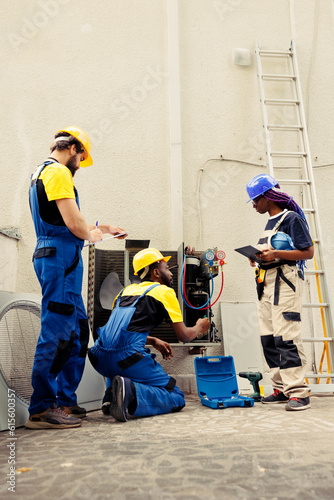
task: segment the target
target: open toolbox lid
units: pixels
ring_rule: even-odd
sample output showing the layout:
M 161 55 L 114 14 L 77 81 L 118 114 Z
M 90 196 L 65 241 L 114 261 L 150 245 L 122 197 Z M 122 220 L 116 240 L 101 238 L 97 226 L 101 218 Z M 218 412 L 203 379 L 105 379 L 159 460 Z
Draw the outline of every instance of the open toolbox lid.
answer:
M 231 356 L 204 356 L 204 357 L 195 357 L 195 367 L 198 395 L 201 397 L 206 396 L 211 399 L 231 398 L 233 396 L 238 396 L 238 387 L 233 357 Z

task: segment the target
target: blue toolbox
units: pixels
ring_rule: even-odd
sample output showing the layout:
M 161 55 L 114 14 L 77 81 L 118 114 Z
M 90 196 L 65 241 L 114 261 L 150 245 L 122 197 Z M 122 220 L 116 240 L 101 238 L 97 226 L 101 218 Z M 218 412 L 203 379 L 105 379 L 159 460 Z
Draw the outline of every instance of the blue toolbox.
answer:
M 198 394 L 203 405 L 216 409 L 221 409 L 229 407 L 250 407 L 254 405 L 254 399 L 239 395 L 238 387 L 233 357 L 231 356 L 206 356 L 195 358 L 195 368 Z

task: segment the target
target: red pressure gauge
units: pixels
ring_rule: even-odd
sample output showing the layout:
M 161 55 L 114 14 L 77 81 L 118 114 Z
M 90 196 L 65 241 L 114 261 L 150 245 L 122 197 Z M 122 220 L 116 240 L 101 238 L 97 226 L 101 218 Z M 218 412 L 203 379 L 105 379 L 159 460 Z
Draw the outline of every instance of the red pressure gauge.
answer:
M 215 255 L 216 259 L 220 261 L 225 259 L 226 255 L 224 251 L 218 250 L 220 251 L 217 251 Z

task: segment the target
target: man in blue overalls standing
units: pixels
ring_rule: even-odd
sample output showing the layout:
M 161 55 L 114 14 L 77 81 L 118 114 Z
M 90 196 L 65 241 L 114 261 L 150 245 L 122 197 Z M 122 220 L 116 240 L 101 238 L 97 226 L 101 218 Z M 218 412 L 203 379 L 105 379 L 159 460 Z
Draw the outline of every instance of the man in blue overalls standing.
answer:
M 147 248 L 137 253 L 133 259 L 134 274 L 141 278 L 141 283 L 130 284 L 116 297 L 111 315 L 106 325 L 98 330 L 98 339 L 88 353 L 89 359 L 96 370 L 104 376 L 112 379 L 111 391 L 110 414 L 118 421 L 128 421 L 128 416 L 141 417 L 179 411 L 185 406 L 184 394 L 176 385 L 176 381 L 166 373 L 145 345 L 152 345 L 162 353 L 163 357 L 168 358 L 174 354 L 168 343 L 149 336 L 149 332 L 165 320 L 170 321 L 178 339 L 183 342 L 189 342 L 209 329 L 210 323 L 207 318 L 200 318 L 194 327 L 185 327 L 175 292 L 172 287 L 172 274 L 168 267 L 169 257 L 164 257 L 156 248 Z
M 32 177 L 29 193 L 30 208 L 37 238 L 37 243 L 33 257 L 34 268 L 42 289 L 41 331 L 36 349 L 32 374 L 33 393 L 31 398 L 29 410 L 30 415 L 25 426 L 32 429 L 79 427 L 86 411 L 78 406 L 75 392 L 83 374 L 89 336 L 88 322 L 81 294 L 83 267 L 81 252 L 85 240 L 92 242 L 100 241 L 104 233 L 117 234 L 126 233 L 122 228 L 109 225 L 89 226 L 80 212 L 77 192 L 73 182 L 73 177 L 80 166 L 85 167 L 92 165 L 93 161 L 90 155 L 91 144 L 86 132 L 76 127 L 69 127 L 57 132 L 51 148 L 51 154 L 43 164 L 39 165 Z

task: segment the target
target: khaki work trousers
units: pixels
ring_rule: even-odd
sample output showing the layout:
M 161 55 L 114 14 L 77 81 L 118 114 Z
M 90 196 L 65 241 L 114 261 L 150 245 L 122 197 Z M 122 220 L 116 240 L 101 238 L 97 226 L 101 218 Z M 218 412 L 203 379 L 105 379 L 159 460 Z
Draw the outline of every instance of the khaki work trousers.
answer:
M 301 339 L 301 326 L 302 288 L 303 281 L 299 276 L 296 266 L 282 265 L 280 268 L 284 277 L 290 284 L 286 283 L 281 275 L 277 284 L 277 268 L 267 270 L 264 283 L 264 291 L 259 303 L 259 327 L 264 354 L 267 362 L 272 371 L 272 380 L 273 388 L 282 392 L 288 397 L 299 397 L 304 398 L 309 395 L 309 388 L 305 381 L 306 367 L 306 357 Z M 275 288 L 278 293 L 278 304 L 274 306 Z

